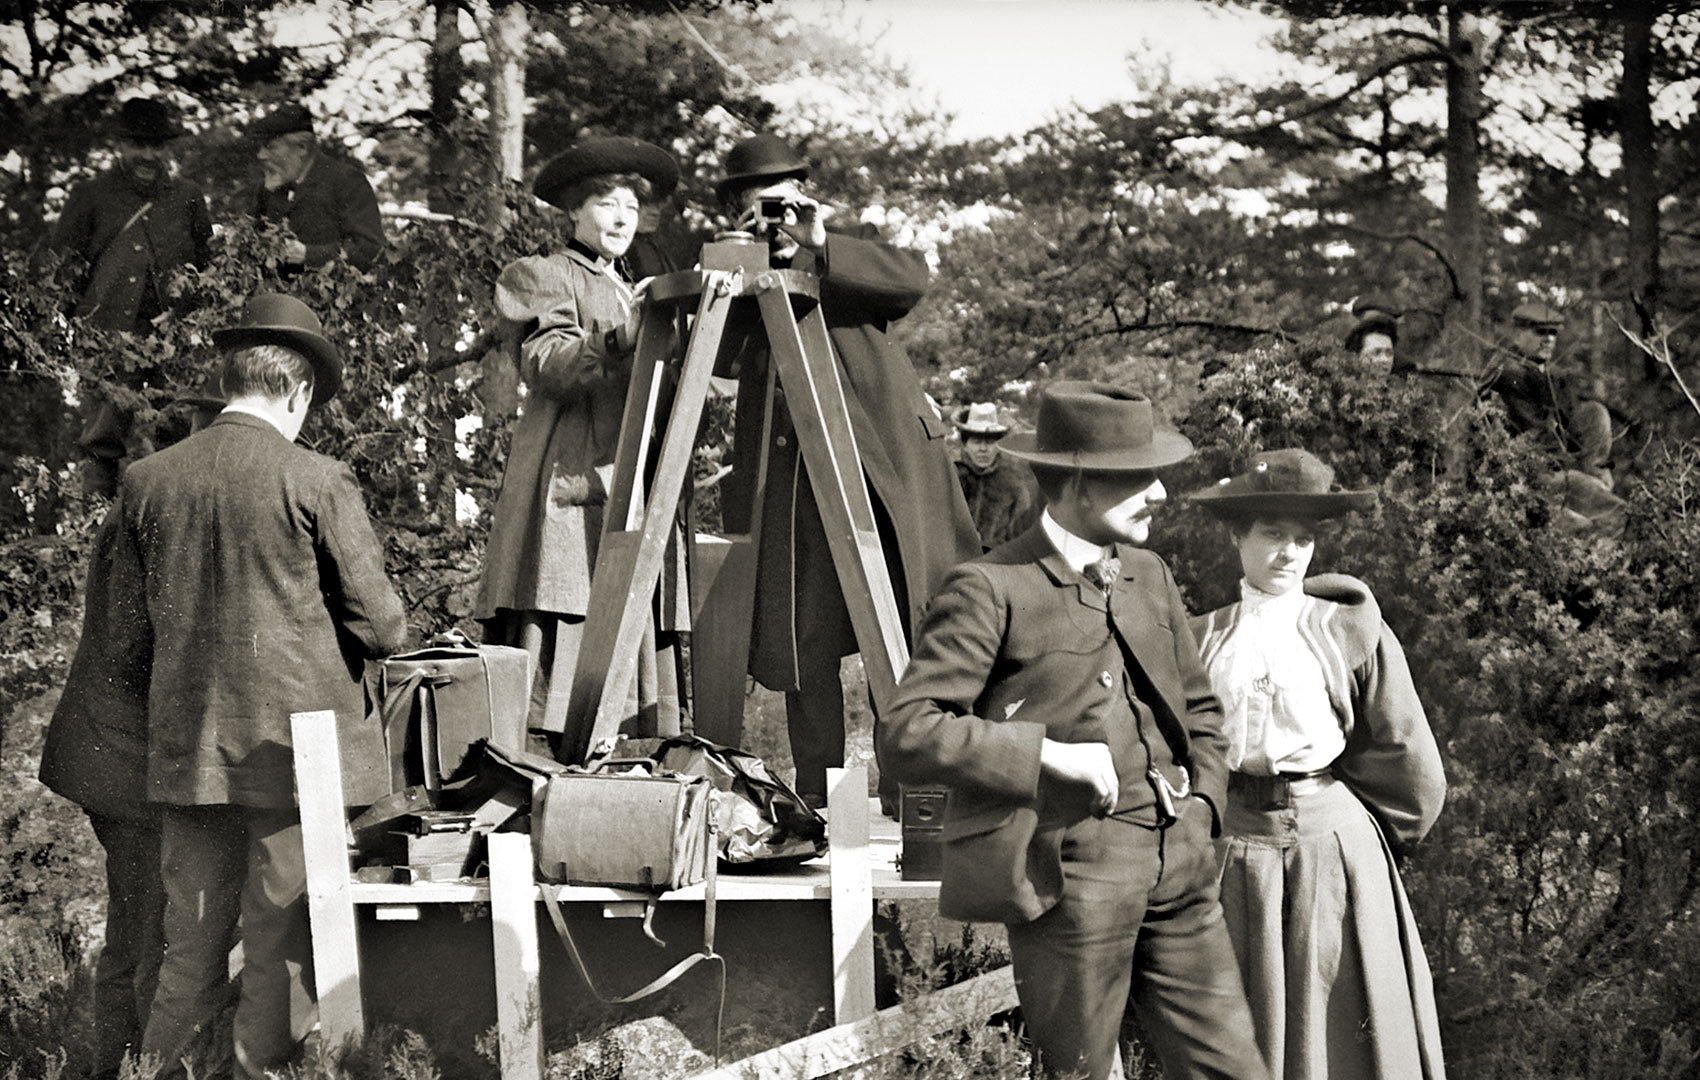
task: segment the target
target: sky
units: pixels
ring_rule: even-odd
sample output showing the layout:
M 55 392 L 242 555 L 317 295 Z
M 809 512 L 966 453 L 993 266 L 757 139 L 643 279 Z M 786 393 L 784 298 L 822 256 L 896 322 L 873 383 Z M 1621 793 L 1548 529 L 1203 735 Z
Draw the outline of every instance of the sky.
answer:
M 1132 95 L 1134 88 L 1126 62 L 1128 53 L 1145 47 L 1170 59 L 1173 78 L 1184 84 L 1199 84 L 1230 75 L 1249 82 L 1278 73 L 1282 57 L 1260 42 L 1279 23 L 1249 10 L 1222 8 L 1201 0 L 786 0 L 787 12 L 838 21 L 909 67 L 916 82 L 937 95 L 944 107 L 957 114 L 952 130 L 962 138 L 1016 134 L 1034 127 L 1071 103 L 1093 106 Z

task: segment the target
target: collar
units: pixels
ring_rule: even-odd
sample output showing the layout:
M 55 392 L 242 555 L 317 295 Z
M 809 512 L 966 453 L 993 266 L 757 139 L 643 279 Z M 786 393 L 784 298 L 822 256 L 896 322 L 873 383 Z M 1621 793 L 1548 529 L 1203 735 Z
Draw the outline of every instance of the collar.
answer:
M 1092 543 L 1072 533 L 1056 522 L 1047 509 L 1041 516 L 1040 523 L 1048 539 L 1067 564 L 1077 573 L 1082 573 L 1085 567 L 1105 557 L 1115 555 L 1114 545 L 1105 546 Z
M 257 418 L 264 421 L 281 435 L 288 436 L 272 417 L 258 410 L 239 404 L 231 404 L 226 406 L 221 411 L 220 416 L 236 413 Z
M 1245 614 L 1267 618 L 1296 620 L 1305 602 L 1305 592 L 1302 585 L 1279 595 L 1269 593 L 1257 588 L 1242 578 L 1240 586 L 1242 609 Z

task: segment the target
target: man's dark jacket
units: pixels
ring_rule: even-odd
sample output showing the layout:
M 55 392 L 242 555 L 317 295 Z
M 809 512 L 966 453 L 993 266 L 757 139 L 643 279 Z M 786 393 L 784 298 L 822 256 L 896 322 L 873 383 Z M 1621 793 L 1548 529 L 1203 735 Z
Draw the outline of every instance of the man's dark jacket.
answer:
M 989 550 L 1019 536 L 1038 519 L 1044 508 L 1031 469 L 1023 462 L 999 452 L 988 469 L 978 469 L 964 456 L 955 466 L 966 503 L 985 549 Z
M 383 555 L 348 467 L 295 445 L 263 418 L 228 411 L 204 431 L 133 464 L 122 481 L 123 542 L 133 545 L 152 641 L 149 711 L 148 784 L 152 800 L 179 805 L 220 804 L 281 808 L 294 806 L 291 712 L 335 709 L 340 727 L 359 723 L 364 710 L 360 678 L 364 661 L 397 652 L 406 643 L 403 605 L 385 575 Z
M 106 329 L 134 330 L 139 321 L 154 316 L 165 308 L 164 279 L 173 270 L 186 265 L 206 266 L 212 232 L 205 197 L 196 185 L 180 180 L 163 180 L 151 196 L 139 193 L 118 167 L 75 186 L 53 233 L 49 247 L 67 257 L 81 257 L 89 268 L 75 313 Z
M 923 296 L 930 274 L 924 258 L 881 241 L 874 226 L 864 225 L 849 233 L 832 232 L 818 257 L 800 254 L 792 267 L 819 275 L 821 308 L 839 366 L 857 450 L 881 527 L 887 562 L 898 570 L 897 601 L 906 636 L 918 622 L 927 601 L 952 566 L 982 551 L 943 442 L 953 429 L 932 408 L 905 353 L 887 338 L 888 325 L 907 314 Z M 821 594 L 838 586 L 825 536 L 812 510 L 798 505 L 806 493 L 795 431 L 785 408 L 777 408 L 768 444 L 769 462 L 758 569 L 750 672 L 772 690 L 796 689 L 799 631 L 811 630 L 809 645 L 844 655 L 858 650 L 847 621 L 821 634 Z M 735 529 L 748 520 L 759 442 L 747 435 L 758 431 L 767 353 L 758 350 L 746 353 L 740 379 L 732 473 L 725 492 L 727 525 Z
M 305 175 L 295 184 L 275 191 L 261 186 L 255 213 L 262 222 L 286 220 L 297 238 L 306 248 L 304 265 L 309 268 L 321 266 L 343 252 L 350 263 L 361 269 L 369 268 L 387 242 L 375 192 L 361 168 L 346 160 L 330 157 L 315 148 Z
M 1185 783 L 1211 807 L 1213 833 L 1218 827 L 1228 775 L 1222 710 L 1209 682 L 1176 585 L 1165 563 L 1150 551 L 1118 544 L 1121 569 L 1111 600 L 1072 569 L 1037 523 L 1019 538 L 955 570 L 931 604 L 891 711 L 875 729 L 881 767 L 902 784 L 942 784 L 952 789 L 943 835 L 947 847 L 939 910 L 953 919 L 1028 922 L 1053 906 L 1062 894 L 1063 832 L 1088 813 L 1089 793 L 1043 778 L 1039 762 L 1043 741 L 1108 744 L 1121 786 L 1115 813 L 1135 827 L 1155 825 L 1154 790 L 1144 777 L 1147 762 L 1154 762 L 1177 790 Z

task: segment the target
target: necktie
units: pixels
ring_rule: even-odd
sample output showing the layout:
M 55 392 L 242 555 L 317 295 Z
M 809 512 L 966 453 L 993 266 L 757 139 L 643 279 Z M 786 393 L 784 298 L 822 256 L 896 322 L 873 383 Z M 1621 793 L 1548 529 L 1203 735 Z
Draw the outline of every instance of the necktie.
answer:
M 1120 575 L 1120 560 L 1114 556 L 1101 556 L 1098 560 L 1085 566 L 1083 572 L 1088 581 L 1099 587 L 1107 599 L 1111 594 Z

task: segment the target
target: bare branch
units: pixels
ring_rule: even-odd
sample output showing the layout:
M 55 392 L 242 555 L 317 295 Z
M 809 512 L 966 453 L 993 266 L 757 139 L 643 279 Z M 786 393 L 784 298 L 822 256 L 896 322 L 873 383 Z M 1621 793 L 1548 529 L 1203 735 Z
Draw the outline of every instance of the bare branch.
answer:
M 1451 299 L 1463 300 L 1464 296 L 1457 272 L 1447 255 L 1434 243 L 1416 233 L 1387 234 L 1345 223 L 1339 223 L 1337 228 L 1372 238 L 1394 243 L 1404 241 L 1412 242 L 1431 252 L 1441 264 L 1448 277 L 1451 289 Z
M 1609 317 L 1630 342 L 1669 370 L 1692 408 L 1700 415 L 1700 401 L 1686 383 L 1674 360 L 1668 340 L 1675 327 L 1659 325 L 1655 320 L 1652 340 L 1625 327 L 1614 312 L 1608 312 Z
M 1363 75 L 1348 89 L 1294 113 L 1255 127 L 1233 131 L 1216 131 L 1211 133 L 1221 137 L 1239 139 L 1256 136 L 1276 129 L 1288 123 L 1295 122 L 1334 108 L 1377 80 L 1403 67 L 1432 61 L 1451 62 L 1450 55 L 1443 50 L 1435 51 L 1431 50 L 1407 54 L 1383 62 Z

